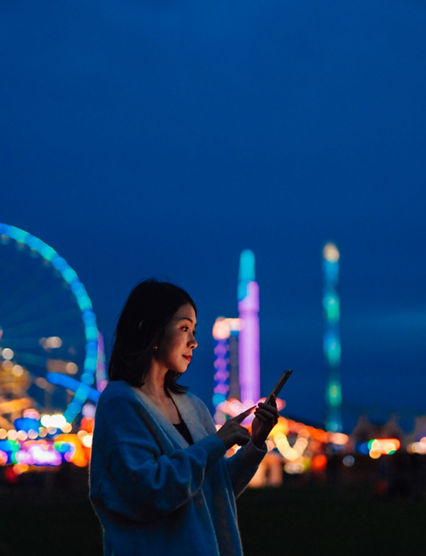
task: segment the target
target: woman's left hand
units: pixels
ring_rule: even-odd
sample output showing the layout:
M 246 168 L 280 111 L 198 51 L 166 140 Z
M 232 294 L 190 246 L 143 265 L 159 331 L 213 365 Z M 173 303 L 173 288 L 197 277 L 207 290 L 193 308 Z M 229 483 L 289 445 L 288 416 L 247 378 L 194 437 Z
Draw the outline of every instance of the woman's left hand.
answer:
M 255 417 L 252 423 L 252 441 L 256 446 L 260 448 L 262 447 L 270 432 L 277 422 L 279 417 L 275 398 L 273 398 L 271 403 L 259 403 L 255 411 Z

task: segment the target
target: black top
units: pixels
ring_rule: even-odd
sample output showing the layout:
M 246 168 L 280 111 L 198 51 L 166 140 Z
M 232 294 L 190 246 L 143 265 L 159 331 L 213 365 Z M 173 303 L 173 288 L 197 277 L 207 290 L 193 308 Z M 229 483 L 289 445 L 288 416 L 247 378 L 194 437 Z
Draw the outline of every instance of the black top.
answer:
M 185 439 L 188 443 L 188 444 L 192 445 L 193 444 L 193 440 L 189 431 L 184 421 L 183 420 L 178 424 L 174 424 L 174 426 L 178 431 Z

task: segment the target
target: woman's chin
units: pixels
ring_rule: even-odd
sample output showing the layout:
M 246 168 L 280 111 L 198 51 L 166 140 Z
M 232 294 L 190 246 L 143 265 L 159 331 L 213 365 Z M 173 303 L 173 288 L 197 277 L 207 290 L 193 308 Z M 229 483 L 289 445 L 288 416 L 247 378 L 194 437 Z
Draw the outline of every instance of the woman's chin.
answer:
M 169 370 L 173 370 L 171 371 L 178 373 L 180 375 L 182 375 L 186 372 L 187 368 L 187 367 L 185 368 L 182 367 L 178 368 L 173 368 Z

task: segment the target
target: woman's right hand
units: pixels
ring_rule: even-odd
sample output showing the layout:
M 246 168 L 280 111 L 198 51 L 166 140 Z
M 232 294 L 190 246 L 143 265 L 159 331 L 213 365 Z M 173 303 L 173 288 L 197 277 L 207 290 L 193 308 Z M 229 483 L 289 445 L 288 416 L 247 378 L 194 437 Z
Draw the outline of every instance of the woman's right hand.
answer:
M 239 424 L 257 407 L 255 405 L 236 416 L 226 421 L 222 427 L 217 431 L 216 435 L 222 440 L 227 450 L 235 444 L 237 444 L 241 446 L 246 444 L 250 439 L 250 434 L 247 429 Z

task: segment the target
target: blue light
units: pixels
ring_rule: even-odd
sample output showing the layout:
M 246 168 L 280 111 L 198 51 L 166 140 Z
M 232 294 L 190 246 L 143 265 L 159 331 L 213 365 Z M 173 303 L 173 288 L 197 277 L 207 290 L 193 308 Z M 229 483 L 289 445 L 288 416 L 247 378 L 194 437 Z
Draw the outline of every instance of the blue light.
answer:
M 37 419 L 27 418 L 24 417 L 22 418 L 15 419 L 14 424 L 16 430 L 22 430 L 28 433 L 31 430 L 38 431 L 39 427 L 39 423 Z
M 74 280 L 70 285 L 70 287 L 73 292 L 75 296 L 80 297 L 82 298 L 86 296 L 86 291 L 84 287 L 80 281 L 78 280 Z
M 221 403 L 226 401 L 226 396 L 222 394 L 216 393 L 214 393 L 212 398 L 214 407 L 216 407 Z
M 87 343 L 86 350 L 87 354 L 92 357 L 96 357 L 97 359 L 98 349 L 98 343 L 92 340 Z
M 94 326 L 96 323 L 95 315 L 91 309 L 86 309 L 82 314 L 83 321 L 86 326 L 91 327 L 89 326 Z
M 247 290 L 249 282 L 255 281 L 255 255 L 250 249 L 246 249 L 241 252 L 240 258 L 239 275 L 238 284 L 238 301 L 240 301 L 247 296 Z
M 60 255 L 56 254 L 56 255 L 52 260 L 52 264 L 62 275 L 65 271 L 69 266 L 67 263 Z
M 85 384 L 90 385 L 93 383 L 94 379 L 94 378 L 93 374 L 86 372 L 84 372 L 81 377 L 81 382 L 83 382 Z

